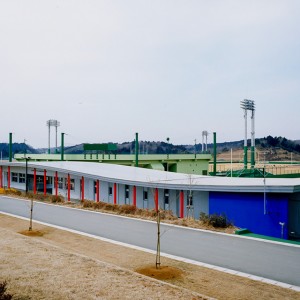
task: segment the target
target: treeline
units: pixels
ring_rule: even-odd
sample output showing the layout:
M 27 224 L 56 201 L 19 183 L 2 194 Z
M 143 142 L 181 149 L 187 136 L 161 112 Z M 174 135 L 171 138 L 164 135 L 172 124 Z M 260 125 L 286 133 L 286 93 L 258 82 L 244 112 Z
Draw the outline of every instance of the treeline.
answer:
M 186 154 L 201 153 L 202 149 L 202 145 L 199 143 L 195 145 L 173 145 L 173 143 L 149 141 L 139 141 L 139 154 Z M 267 137 L 256 139 L 256 143 L 257 147 L 266 148 L 270 148 L 275 147 L 283 149 L 290 152 L 300 152 L 300 143 L 289 140 L 284 137 L 277 137 L 267 136 Z M 42 153 L 46 153 L 48 149 L 36 149 L 24 143 L 13 143 L 12 148 L 13 155 L 19 153 L 35 154 Z M 230 148 L 235 149 L 243 147 L 243 141 L 217 143 L 217 153 L 230 151 Z M 117 154 L 135 154 L 135 143 L 134 142 L 125 142 L 117 145 Z M 65 154 L 83 154 L 83 144 L 65 147 Z M 8 143 L 0 143 L 0 151 L 2 159 L 8 158 L 9 154 Z M 213 153 L 213 145 L 208 143 L 208 152 Z M 55 153 L 55 149 L 51 149 L 51 153 Z
M 281 148 L 287 151 L 292 152 L 300 152 L 300 144 L 280 136 L 278 137 L 267 136 L 262 139 L 258 139 L 256 142 L 256 144 L 261 146 L 262 148 L 275 147 Z
M 174 145 L 171 143 L 162 142 L 146 141 L 140 141 L 139 144 L 139 153 L 142 154 L 186 154 L 191 152 L 189 151 L 188 146 L 182 145 Z M 135 153 L 135 143 L 134 141 L 132 142 L 126 142 L 117 145 L 117 154 L 131 154 Z
M 12 146 L 12 151 L 13 155 L 16 154 L 21 153 L 32 154 L 36 154 L 40 153 L 39 151 L 28 145 L 24 143 L 13 143 Z M 2 159 L 7 159 L 9 156 L 9 147 L 8 143 L 0 143 L 0 155 Z

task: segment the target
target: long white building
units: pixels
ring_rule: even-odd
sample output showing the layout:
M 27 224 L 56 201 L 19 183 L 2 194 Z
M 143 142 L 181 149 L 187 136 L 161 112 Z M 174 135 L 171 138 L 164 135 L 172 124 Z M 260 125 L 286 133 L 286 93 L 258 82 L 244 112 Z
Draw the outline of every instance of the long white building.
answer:
M 50 162 L 20 162 L 0 162 L 0 187 L 14 188 L 25 191 L 27 178 L 27 189 L 36 193 L 46 193 L 63 196 L 66 201 L 81 200 L 86 199 L 96 201 L 102 201 L 115 204 L 131 204 L 145 209 L 159 208 L 170 210 L 181 219 L 188 214 L 192 214 L 198 219 L 201 211 L 207 214 L 220 213 L 225 213 L 237 226 L 246 227 L 257 233 L 280 237 L 281 229 L 278 223 L 284 223 L 284 238 L 300 239 L 300 178 L 284 179 L 268 179 L 264 182 L 264 178 L 230 178 L 183 174 L 101 163 L 72 162 L 68 161 Z

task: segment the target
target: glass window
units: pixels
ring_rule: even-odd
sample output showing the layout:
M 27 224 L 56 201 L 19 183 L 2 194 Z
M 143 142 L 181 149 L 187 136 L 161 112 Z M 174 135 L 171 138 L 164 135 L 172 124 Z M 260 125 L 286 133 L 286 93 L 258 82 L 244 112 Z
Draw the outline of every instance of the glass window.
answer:
M 52 177 L 48 176 L 46 176 L 46 184 L 52 184 Z
M 193 195 L 192 191 L 189 191 L 187 194 L 187 206 L 193 206 Z
M 125 185 L 125 199 L 129 199 L 129 185 Z
M 63 179 L 64 178 L 60 177 L 58 179 L 58 187 L 59 189 L 63 189 Z
M 26 177 L 24 173 L 20 173 L 19 176 L 19 182 L 21 183 L 25 183 L 25 179 Z
M 108 191 L 109 196 L 112 196 L 112 188 L 113 187 L 109 186 Z
M 145 188 L 143 192 L 143 200 L 146 201 L 148 200 L 148 190 Z
M 164 194 L 164 202 L 165 204 L 169 204 L 169 189 L 165 189 Z
M 16 173 L 12 172 L 12 182 L 18 182 L 18 173 Z
M 74 179 L 70 179 L 70 190 L 75 190 L 75 180 Z M 68 189 L 68 178 L 65 178 L 65 189 Z
M 144 200 L 147 201 L 148 199 L 148 191 L 144 191 Z
M 143 191 L 143 207 L 144 209 L 148 209 L 148 188 L 144 188 Z

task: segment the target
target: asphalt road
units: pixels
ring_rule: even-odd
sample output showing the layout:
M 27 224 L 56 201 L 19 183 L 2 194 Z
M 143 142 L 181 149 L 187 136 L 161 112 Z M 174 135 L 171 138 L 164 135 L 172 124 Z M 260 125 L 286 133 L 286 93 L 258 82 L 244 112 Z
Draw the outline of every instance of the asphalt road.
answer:
M 180 228 L 161 224 L 161 251 L 165 253 L 193 260 L 226 268 L 286 283 L 293 285 L 300 286 L 300 247 L 292 247 L 287 245 L 275 244 L 228 235 L 223 235 L 184 228 Z M 156 250 L 157 227 L 156 223 L 120 217 L 107 214 L 94 213 L 89 211 L 77 210 L 59 206 L 51 205 L 35 202 L 34 209 L 33 220 L 40 221 L 94 235 L 121 242 L 145 248 L 152 250 Z M 29 217 L 29 211 L 30 203 L 27 201 L 5 197 L 0 197 L 0 211 L 24 217 Z

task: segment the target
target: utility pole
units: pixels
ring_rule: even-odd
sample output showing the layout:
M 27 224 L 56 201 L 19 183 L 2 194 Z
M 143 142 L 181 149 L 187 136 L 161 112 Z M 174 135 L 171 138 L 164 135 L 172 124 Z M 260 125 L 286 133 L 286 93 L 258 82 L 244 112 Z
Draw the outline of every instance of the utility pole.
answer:
M 138 138 L 138 133 L 136 133 L 135 144 L 135 167 L 138 167 L 139 161 L 138 157 L 139 153 L 139 149 Z
M 27 152 L 26 149 L 26 139 L 24 139 L 24 157 L 25 157 Z
M 168 163 L 170 148 L 169 150 L 170 146 L 169 148 L 169 142 L 170 138 L 168 137 L 166 138 L 167 144 L 167 173 L 168 171 Z
M 214 151 L 213 156 L 214 154 L 214 160 L 213 171 L 213 175 L 216 176 L 217 170 L 216 171 L 217 167 L 216 169 L 217 159 L 217 152 L 216 137 L 216 132 L 213 132 L 213 142 L 214 146 L 213 146 Z
M 61 161 L 64 161 L 64 137 L 65 133 L 61 133 Z

